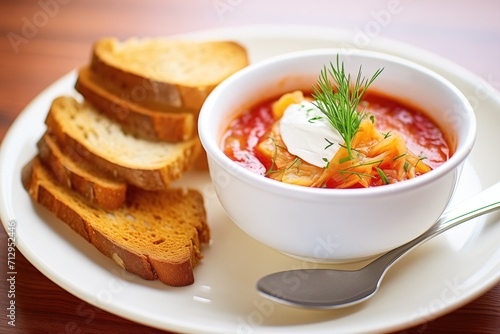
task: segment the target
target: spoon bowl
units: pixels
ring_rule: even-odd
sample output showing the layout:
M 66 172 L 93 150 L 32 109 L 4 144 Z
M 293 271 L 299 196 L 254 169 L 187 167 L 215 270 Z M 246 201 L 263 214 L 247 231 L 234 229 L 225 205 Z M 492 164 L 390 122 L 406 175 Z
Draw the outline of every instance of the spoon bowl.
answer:
M 500 182 L 499 182 L 457 205 L 445 212 L 429 230 L 413 240 L 384 254 L 360 269 L 354 270 L 320 269 L 302 269 L 277 272 L 266 276 L 260 279 L 257 284 L 257 290 L 263 295 L 276 301 L 294 306 L 309 308 L 329 309 L 345 307 L 365 301 L 376 293 L 387 270 L 395 263 L 414 248 L 434 237 L 454 227 L 481 215 L 500 209 Z

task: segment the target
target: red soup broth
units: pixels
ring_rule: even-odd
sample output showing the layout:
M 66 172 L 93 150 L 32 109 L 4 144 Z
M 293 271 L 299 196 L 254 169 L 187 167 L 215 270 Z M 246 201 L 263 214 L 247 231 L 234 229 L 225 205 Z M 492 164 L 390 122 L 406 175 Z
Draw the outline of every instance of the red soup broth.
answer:
M 421 110 L 416 107 L 375 91 L 367 91 L 362 100 L 362 106 L 367 113 L 375 116 L 375 126 L 381 132 L 399 132 L 405 140 L 408 149 L 416 155 L 421 155 L 427 158 L 423 161 L 433 169 L 445 162 L 452 154 L 451 147 L 448 143 L 445 132 L 440 129 L 436 123 Z M 275 121 L 272 115 L 272 105 L 281 95 L 260 102 L 238 115 L 228 126 L 222 137 L 221 147 L 226 155 L 235 162 L 256 173 L 262 175 L 266 175 L 266 167 L 259 159 L 255 148 Z

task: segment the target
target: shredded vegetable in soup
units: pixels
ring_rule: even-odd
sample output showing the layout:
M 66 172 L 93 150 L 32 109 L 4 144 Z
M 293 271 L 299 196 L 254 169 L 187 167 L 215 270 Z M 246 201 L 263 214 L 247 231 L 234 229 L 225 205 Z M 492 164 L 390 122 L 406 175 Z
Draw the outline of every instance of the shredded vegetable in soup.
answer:
M 388 96 L 367 90 L 369 85 L 381 71 L 377 72 L 370 80 L 363 80 L 359 74 L 354 87 L 337 58 L 337 67 L 325 68 L 311 94 L 296 91 L 259 103 L 239 116 L 230 124 L 223 137 L 222 147 L 226 155 L 237 163 L 254 172 L 277 181 L 304 186 L 324 188 L 355 188 L 379 186 L 399 182 L 425 174 L 448 159 L 451 153 L 444 134 L 435 123 L 420 110 Z M 328 75 L 334 78 L 334 82 L 330 81 Z

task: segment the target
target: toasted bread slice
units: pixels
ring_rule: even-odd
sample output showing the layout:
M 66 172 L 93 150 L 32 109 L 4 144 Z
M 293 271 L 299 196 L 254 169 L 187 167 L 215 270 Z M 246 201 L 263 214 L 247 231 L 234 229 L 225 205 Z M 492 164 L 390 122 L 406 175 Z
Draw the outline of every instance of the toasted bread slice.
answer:
M 61 185 L 66 187 L 75 191 L 84 197 L 91 203 L 103 208 L 111 210 L 116 209 L 124 205 L 126 198 L 128 184 L 110 176 L 97 169 L 72 151 L 68 146 L 65 153 L 60 149 L 55 141 L 50 135 L 46 133 L 42 137 L 37 144 L 39 152 L 39 157 L 44 164 L 54 175 L 56 179 Z
M 195 110 L 199 110 L 208 95 L 216 85 L 232 74 L 248 65 L 249 61 L 246 49 L 240 44 L 230 41 L 191 41 L 162 38 L 140 39 L 129 39 L 122 42 L 114 38 L 104 38 L 99 40 L 94 44 L 91 65 L 91 69 L 110 84 L 120 88 L 130 96 L 135 95 L 141 98 L 141 104 L 148 107 L 161 106 L 183 107 Z
M 152 192 L 135 189 L 129 192 L 126 206 L 117 210 L 109 211 L 89 205 L 85 199 L 74 192 L 59 184 L 38 158 L 34 158 L 22 169 L 22 181 L 24 186 L 34 200 L 51 211 L 105 255 L 111 258 L 124 269 L 148 280 L 158 279 L 167 285 L 176 286 L 185 286 L 194 282 L 193 268 L 201 258 L 200 246 L 209 241 L 210 233 L 206 220 L 206 214 L 201 194 L 197 190 L 176 189 L 160 192 Z
M 126 130 L 139 137 L 154 140 L 161 140 L 173 142 L 184 141 L 193 138 L 196 132 L 196 118 L 197 112 L 184 110 L 172 112 L 173 107 L 168 110 L 146 108 L 129 96 L 124 95 L 106 88 L 102 85 L 102 81 L 89 67 L 85 67 L 80 70 L 75 86 L 76 90 L 88 101 L 92 104 L 99 110 L 120 123 Z
M 127 183 L 146 190 L 166 190 L 171 182 L 180 178 L 184 172 L 190 168 L 201 150 L 201 145 L 198 138 L 176 143 L 153 141 L 138 138 L 124 132 L 120 125 L 96 110 L 93 106 L 86 102 L 80 103 L 73 98 L 64 96 L 54 99 L 46 119 L 47 131 L 55 137 L 60 147 L 69 146 L 88 162 L 120 179 L 124 179 Z

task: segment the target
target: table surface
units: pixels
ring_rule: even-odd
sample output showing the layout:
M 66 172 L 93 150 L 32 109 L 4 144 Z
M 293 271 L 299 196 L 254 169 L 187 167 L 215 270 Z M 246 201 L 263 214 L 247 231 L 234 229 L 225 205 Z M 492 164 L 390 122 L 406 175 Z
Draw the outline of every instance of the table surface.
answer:
M 2 36 L 0 43 L 0 141 L 4 137 L 9 126 L 30 100 L 59 77 L 87 62 L 92 42 L 103 36 L 115 36 L 121 39 L 134 36 L 170 35 L 205 29 L 253 24 L 308 24 L 354 30 L 370 34 L 372 38 L 387 37 L 414 45 L 449 59 L 483 78 L 495 88 L 500 90 L 500 22 L 498 18 L 500 3 L 496 0 L 465 1 L 397 0 L 358 1 L 318 0 L 309 2 L 294 0 L 186 0 L 182 1 L 166 0 L 121 1 L 45 0 L 36 1 L 2 0 L 0 4 L 0 29 Z M 0 333 L 157 333 L 161 331 L 137 324 L 94 307 L 70 294 L 49 280 L 17 251 L 16 256 L 16 327 L 9 326 L 6 311 L 8 304 L 7 283 L 0 284 Z M 403 330 L 397 333 L 500 333 L 500 283 L 474 301 L 444 316 L 416 327 Z M 0 252 L 1 282 L 7 280 L 7 234 L 0 228 L 1 247 Z

